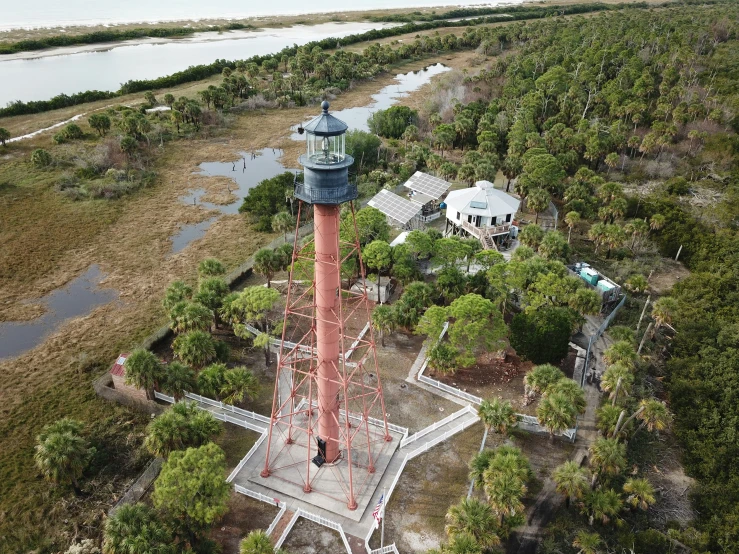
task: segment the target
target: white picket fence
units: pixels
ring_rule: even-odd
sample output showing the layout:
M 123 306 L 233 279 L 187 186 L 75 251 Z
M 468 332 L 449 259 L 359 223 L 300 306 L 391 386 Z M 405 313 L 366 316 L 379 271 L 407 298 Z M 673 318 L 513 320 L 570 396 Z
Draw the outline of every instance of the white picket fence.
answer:
M 227 482 L 232 482 L 250 458 L 257 450 L 262 443 L 267 437 L 267 431 L 265 430 L 244 457 L 234 469 L 228 477 Z
M 471 413 L 476 414 L 476 410 L 469 405 L 468 405 L 460 410 L 446 417 L 419 431 L 412 435 L 405 437 L 400 444 L 400 448 L 404 448 L 406 446 L 433 432 L 458 418 Z
M 386 554 L 390 553 L 399 554 L 399 552 L 394 542 L 393 544 L 388 545 L 378 549 L 372 550 L 368 550 L 369 554 Z
M 234 485 L 234 490 L 239 493 L 270 505 L 279 507 L 278 513 L 267 528 L 266 533 L 267 535 L 271 535 L 275 528 L 287 509 L 287 504 L 276 499 L 238 485 Z
M 352 554 L 351 548 L 342 526 L 336 522 L 315 514 L 306 511 L 300 508 L 298 508 L 280 537 L 275 544 L 275 550 L 279 549 L 282 545 L 299 518 L 302 517 L 338 532 L 340 535 L 348 554 Z
M 265 416 L 227 404 L 193 393 L 185 393 L 185 399 L 228 412 L 265 424 L 252 423 L 246 419 L 241 419 L 232 417 L 227 414 L 215 412 L 210 412 L 216 419 L 243 427 L 259 433 L 264 433 L 270 423 L 270 419 Z M 171 403 L 175 402 L 174 398 L 159 392 L 155 390 L 155 398 Z M 205 409 L 201 406 L 198 407 Z
M 418 380 L 423 383 L 427 384 L 463 399 L 467 401 L 478 405 L 482 403 L 482 398 L 481 398 L 445 384 L 419 373 Z M 426 367 L 426 361 L 420 370 L 424 371 Z

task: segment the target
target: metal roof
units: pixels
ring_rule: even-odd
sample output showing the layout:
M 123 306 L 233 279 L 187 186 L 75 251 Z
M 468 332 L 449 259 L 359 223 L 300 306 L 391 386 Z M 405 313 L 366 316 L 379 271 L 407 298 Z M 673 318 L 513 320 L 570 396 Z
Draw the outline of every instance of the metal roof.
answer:
M 130 353 L 122 353 L 117 359 L 110 371 L 111 374 L 115 376 L 125 376 L 125 369 L 124 365 L 126 360 Z
M 403 198 L 389 191 L 383 189 L 368 202 L 368 205 L 377 209 L 402 225 L 406 224 L 421 211 L 421 205 Z
M 418 170 L 414 175 L 412 175 L 404 185 L 405 187 L 431 197 L 433 199 L 439 199 L 449 188 L 451 184 L 442 179 L 429 175 Z
M 312 134 L 320 136 L 334 136 L 342 134 L 347 131 L 348 127 L 346 123 L 328 113 L 329 105 L 325 100 L 322 104 L 323 113 L 312 120 L 305 126 L 305 131 Z
M 478 181 L 474 187 L 457 190 L 450 192 L 445 201 L 448 209 L 454 210 L 467 215 L 478 215 L 492 217 L 516 213 L 520 205 L 520 201 L 514 197 L 498 189 L 494 188 L 493 184 L 487 181 Z

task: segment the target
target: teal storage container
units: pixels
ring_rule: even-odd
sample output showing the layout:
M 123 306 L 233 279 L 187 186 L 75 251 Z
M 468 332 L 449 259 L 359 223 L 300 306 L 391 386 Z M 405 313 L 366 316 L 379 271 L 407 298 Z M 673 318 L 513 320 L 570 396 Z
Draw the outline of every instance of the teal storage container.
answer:
M 598 283 L 599 279 L 598 273 L 593 270 L 589 268 L 583 268 L 580 273 L 581 278 L 582 278 L 591 285 L 594 286 Z

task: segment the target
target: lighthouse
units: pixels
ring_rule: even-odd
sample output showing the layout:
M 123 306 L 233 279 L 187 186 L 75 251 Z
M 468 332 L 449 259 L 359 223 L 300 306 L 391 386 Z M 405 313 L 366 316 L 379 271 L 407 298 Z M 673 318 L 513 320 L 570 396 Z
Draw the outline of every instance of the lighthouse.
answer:
M 318 493 L 335 500 L 342 499 L 350 511 L 357 508 L 357 495 L 369 493 L 378 460 L 389 448 L 393 438 L 388 428 L 371 319 L 371 307 L 365 287 L 359 291 L 343 285 L 342 272 L 365 276 L 355 218 L 356 185 L 349 182 L 349 169 L 355 160 L 345 152 L 347 125 L 329 112 L 329 103 L 323 101 L 321 114 L 305 125 L 305 153 L 298 158 L 304 169 L 303 183 L 295 183 L 295 197 L 300 201 L 292 262 L 288 286 L 264 465 L 260 475 L 267 481 L 277 479 L 301 485 L 304 493 Z M 298 233 L 312 211 L 314 233 L 301 243 Z M 342 216 L 342 205 L 349 207 Z

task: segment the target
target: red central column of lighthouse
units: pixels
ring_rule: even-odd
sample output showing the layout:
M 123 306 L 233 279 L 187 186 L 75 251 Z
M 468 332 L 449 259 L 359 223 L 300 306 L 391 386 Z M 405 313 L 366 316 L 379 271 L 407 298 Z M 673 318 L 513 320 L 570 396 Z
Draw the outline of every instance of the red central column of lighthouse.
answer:
M 339 399 L 340 383 L 338 375 L 340 347 L 340 324 L 336 310 L 340 285 L 340 276 L 338 268 L 339 252 L 339 238 L 338 234 L 339 206 L 314 204 L 315 254 L 316 258 L 315 271 L 316 316 L 317 358 L 319 417 L 319 435 L 326 443 L 325 460 L 330 463 L 336 461 L 340 453 L 339 430 Z

